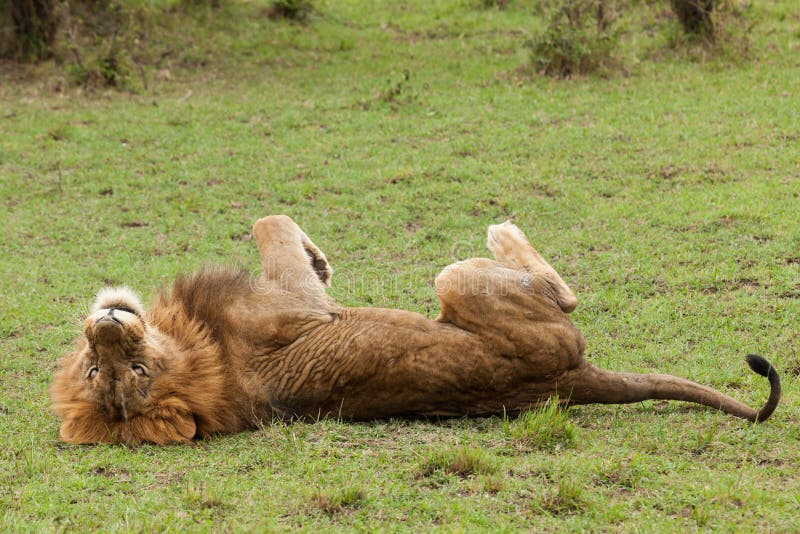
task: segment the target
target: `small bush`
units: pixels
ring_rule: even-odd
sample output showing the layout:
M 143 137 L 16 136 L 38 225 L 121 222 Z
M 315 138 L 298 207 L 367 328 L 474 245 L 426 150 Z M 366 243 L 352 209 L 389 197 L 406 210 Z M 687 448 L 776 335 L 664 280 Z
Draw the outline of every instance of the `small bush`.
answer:
M 496 465 L 484 450 L 464 445 L 453 449 L 437 449 L 430 452 L 423 463 L 421 470 L 422 475 L 427 476 L 439 473 L 453 474 L 465 478 L 478 474 L 490 474 L 496 471 Z
M 10 31 L 8 37 L 1 44 L 0 52 L 4 55 L 23 60 L 36 60 L 47 59 L 53 55 L 53 49 L 62 17 L 58 3 L 54 0 L 9 0 L 7 11 L 8 22 Z
M 126 49 L 116 45 L 116 40 L 112 40 L 105 50 L 101 50 L 86 61 L 80 59 L 80 56 L 76 55 L 76 62 L 67 67 L 68 78 L 71 84 L 83 86 L 92 89 L 104 87 L 129 87 L 133 70 L 133 63 Z
M 156 8 L 128 8 L 117 2 L 98 2 L 73 3 L 65 14 L 65 43 L 61 52 L 67 61 L 66 70 L 69 83 L 91 89 L 107 87 L 135 91 L 147 88 L 142 43 L 146 38 L 148 22 L 160 14 Z
M 502 10 L 509 4 L 509 0 L 477 0 L 477 4 L 479 8 L 486 9 L 498 9 Z
M 613 28 L 613 19 L 611 6 L 609 0 L 562 0 L 559 4 L 549 9 L 549 13 L 544 14 L 550 18 L 546 30 L 526 44 L 531 54 L 531 59 L 538 71 L 550 76 L 567 77 L 578 74 L 588 74 L 610 65 L 613 61 L 615 52 L 618 46 L 619 36 Z
M 714 0 L 671 0 L 671 7 L 683 29 L 686 33 L 695 35 L 713 42 L 715 30 L 712 15 L 714 8 Z
M 214 10 L 221 8 L 220 0 L 181 0 L 180 5 L 181 8 L 186 11 L 198 8 L 210 8 Z
M 314 10 L 313 2 L 310 0 L 273 0 L 269 8 L 268 13 L 270 18 L 276 19 L 280 18 L 297 21 L 305 21 Z
M 518 444 L 526 448 L 543 449 L 566 448 L 574 443 L 577 433 L 576 428 L 569 419 L 569 408 L 561 408 L 557 397 L 552 397 L 542 406 L 530 411 L 525 412 L 512 421 L 505 416 L 503 422 L 504 433 Z
M 682 19 L 682 15 L 676 12 L 679 21 L 680 31 L 676 27 L 674 33 L 667 39 L 667 46 L 673 50 L 686 52 L 689 56 L 702 59 L 713 56 L 737 61 L 750 55 L 750 36 L 755 25 L 755 20 L 752 11 L 752 4 L 742 4 L 735 0 L 716 0 L 712 8 L 707 13 L 709 19 L 705 22 L 690 22 L 689 25 Z M 685 0 L 690 2 L 702 0 Z M 673 7 L 675 2 L 680 0 L 673 0 Z

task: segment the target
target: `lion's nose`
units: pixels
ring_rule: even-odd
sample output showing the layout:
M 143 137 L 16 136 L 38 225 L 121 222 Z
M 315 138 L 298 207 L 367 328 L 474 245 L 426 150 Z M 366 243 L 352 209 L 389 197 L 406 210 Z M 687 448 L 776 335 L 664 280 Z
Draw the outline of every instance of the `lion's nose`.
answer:
M 116 309 L 112 308 L 110 309 L 109 309 L 105 317 L 103 318 L 107 318 L 120 324 L 122 324 L 122 321 L 114 315 L 115 310 Z
M 95 339 L 97 343 L 104 344 L 108 344 L 118 342 L 122 336 L 123 328 L 121 321 L 114 317 L 113 310 L 109 310 L 109 312 L 95 322 L 94 329 Z

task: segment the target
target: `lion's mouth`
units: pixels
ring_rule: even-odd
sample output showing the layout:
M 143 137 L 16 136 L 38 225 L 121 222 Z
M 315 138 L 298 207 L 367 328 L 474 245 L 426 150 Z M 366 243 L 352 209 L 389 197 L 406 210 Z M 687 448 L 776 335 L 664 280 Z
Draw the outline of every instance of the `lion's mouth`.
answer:
M 110 311 L 109 314 L 100 318 L 96 323 L 96 325 L 100 324 L 100 323 L 105 321 L 106 322 L 111 321 L 117 324 L 122 325 L 122 321 L 113 315 Z

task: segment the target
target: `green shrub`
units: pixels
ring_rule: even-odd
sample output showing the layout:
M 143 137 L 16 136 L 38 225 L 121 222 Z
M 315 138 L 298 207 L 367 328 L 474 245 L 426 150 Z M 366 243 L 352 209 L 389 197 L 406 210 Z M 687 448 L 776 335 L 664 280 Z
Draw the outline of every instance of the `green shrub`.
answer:
M 676 12 L 679 24 L 675 26 L 673 33 L 667 38 L 667 46 L 676 51 L 680 51 L 703 60 L 710 56 L 737 61 L 749 56 L 751 49 L 750 35 L 756 23 L 753 13 L 753 5 L 739 2 L 735 0 L 717 0 L 706 13 L 709 19 L 700 22 L 687 15 L 692 20 L 684 21 L 684 16 Z M 701 0 L 685 0 L 691 2 Z M 677 0 L 673 0 L 673 5 Z
M 65 61 L 67 77 L 70 84 L 95 89 L 106 87 L 135 91 L 148 88 L 145 76 L 145 66 L 147 59 L 143 44 L 147 40 L 148 28 L 162 12 L 157 8 L 144 6 L 128 7 L 119 2 L 96 1 L 71 3 L 65 18 L 65 42 L 60 53 Z
M 273 0 L 269 9 L 269 14 L 270 18 L 280 18 L 298 21 L 305 21 L 314 10 L 313 2 L 310 0 Z
M 129 54 L 125 49 L 117 45 L 115 40 L 103 51 L 97 51 L 87 60 L 83 60 L 76 56 L 76 62 L 67 67 L 67 71 L 69 82 L 74 85 L 80 85 L 92 89 L 104 87 L 114 87 L 119 88 L 130 87 L 134 66 Z
M 686 33 L 695 35 L 713 42 L 715 30 L 712 14 L 714 9 L 714 0 L 670 0 L 671 7 L 683 29 Z
M 0 21 L 4 27 L 7 23 L 9 28 L 8 35 L 0 45 L 0 51 L 2 55 L 24 60 L 35 60 L 46 59 L 52 56 L 57 34 L 62 18 L 58 3 L 54 0 L 8 0 L 6 14 L 8 21 Z
M 477 0 L 477 4 L 479 8 L 486 9 L 498 9 L 503 10 L 508 4 L 510 0 Z
M 526 45 L 530 51 L 532 61 L 537 70 L 549 76 L 564 77 L 595 72 L 602 68 L 610 66 L 614 60 L 614 54 L 618 46 L 619 37 L 613 26 L 612 8 L 608 0 L 562 0 L 556 5 L 545 9 L 549 22 L 544 32 L 530 40 Z

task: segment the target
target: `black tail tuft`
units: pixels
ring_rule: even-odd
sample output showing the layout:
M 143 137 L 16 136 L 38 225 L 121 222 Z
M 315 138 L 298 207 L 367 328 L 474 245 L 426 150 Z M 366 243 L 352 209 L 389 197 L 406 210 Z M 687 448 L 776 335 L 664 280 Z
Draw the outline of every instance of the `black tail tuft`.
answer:
M 776 372 L 769 362 L 764 358 L 758 355 L 751 354 L 746 356 L 745 360 L 753 371 L 762 376 L 767 377 L 771 374 L 776 374 Z
M 766 359 L 760 356 L 751 354 L 746 356 L 746 360 L 753 371 L 760 375 L 768 378 L 770 385 L 770 395 L 765 405 L 758 411 L 754 420 L 756 422 L 762 422 L 769 418 L 779 403 L 781 395 L 781 388 L 780 379 L 776 370 Z

